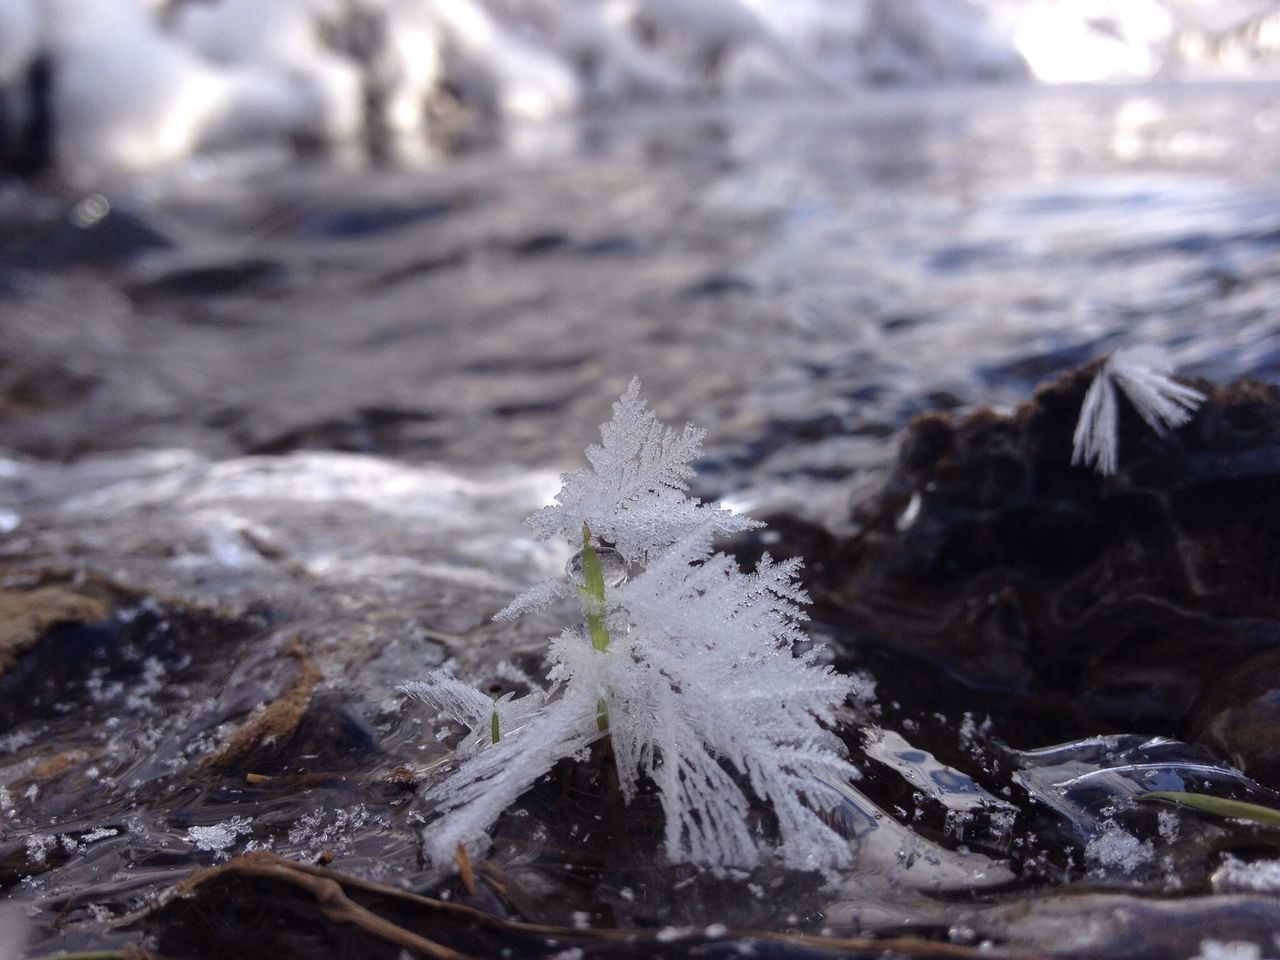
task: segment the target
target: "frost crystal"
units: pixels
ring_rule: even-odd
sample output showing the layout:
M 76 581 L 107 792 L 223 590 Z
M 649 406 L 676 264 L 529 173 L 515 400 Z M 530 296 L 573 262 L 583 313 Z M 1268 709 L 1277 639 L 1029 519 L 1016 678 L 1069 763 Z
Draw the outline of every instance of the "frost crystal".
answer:
M 247 818 L 237 816 L 214 825 L 190 827 L 187 832 L 187 840 L 199 849 L 223 855 L 238 843 L 240 837 L 252 833 L 252 825 Z
M 1171 366 L 1159 352 L 1148 348 L 1134 348 L 1115 351 L 1098 372 L 1086 393 L 1073 438 L 1073 464 L 1090 463 L 1103 475 L 1115 474 L 1118 464 L 1119 427 L 1117 387 L 1123 392 L 1143 419 L 1158 433 L 1177 427 L 1188 421 L 1205 396 L 1195 389 L 1176 382 L 1170 377 Z
M 1086 860 L 1104 871 L 1109 870 L 1133 872 L 1154 858 L 1154 848 L 1151 840 L 1139 841 L 1137 837 L 1127 832 L 1111 819 L 1102 822 L 1102 828 L 1087 844 L 1085 850 Z
M 550 641 L 549 691 L 495 702 L 442 671 L 400 688 L 474 730 L 459 751 L 460 765 L 426 794 L 442 816 L 424 830 L 425 849 L 437 863 L 449 862 L 457 844 L 479 840 L 502 812 L 561 758 L 579 756 L 607 732 L 611 738 L 621 792 L 630 801 L 644 777 L 656 785 L 665 815 L 665 848 L 672 861 L 751 866 L 759 861 L 758 839 L 749 821 L 752 795 L 770 806 L 782 837 L 781 856 L 788 865 L 808 870 L 849 863 L 850 845 L 820 815 L 842 803 L 838 785 L 858 776 L 830 727 L 856 682 L 818 663 L 813 654 L 795 655 L 806 596 L 795 580 L 799 561 L 775 562 L 766 555 L 751 574 L 712 547 L 715 536 L 753 528 L 757 523 L 684 495 L 703 433 L 688 425 L 680 434 L 662 425 L 639 397 L 639 383 L 634 380 L 601 430 L 603 443 L 586 451 L 593 470 L 567 474 L 555 504 L 534 515 L 529 522 L 541 536 L 561 535 L 585 549 L 569 580 L 537 586 L 502 612 L 511 617 L 577 591 L 587 619 Z M 606 579 L 601 562 L 615 550 L 620 563 Z
M 694 474 L 690 463 L 698 454 L 705 432 L 687 424 L 680 433 L 661 424 L 639 396 L 640 382 L 634 378 L 625 393 L 613 406 L 613 420 L 601 426 L 602 444 L 588 447 L 585 454 L 593 469 L 565 474 L 555 503 L 534 514 L 527 522 L 543 539 L 558 535 L 577 543 L 584 521 L 599 539 L 611 543 L 628 563 L 642 563 L 695 528 L 710 523 L 718 533 L 727 534 L 759 526 L 752 520 L 686 497 L 688 479 Z

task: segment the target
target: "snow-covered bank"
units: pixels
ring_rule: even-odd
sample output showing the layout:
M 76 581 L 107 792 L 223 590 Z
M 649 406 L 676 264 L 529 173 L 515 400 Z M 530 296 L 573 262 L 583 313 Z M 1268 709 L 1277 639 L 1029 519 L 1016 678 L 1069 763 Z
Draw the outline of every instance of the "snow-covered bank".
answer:
M 120 0 L 0 0 L 0 168 L 31 147 L 32 116 L 51 115 L 49 148 L 59 172 L 77 184 L 163 167 L 207 150 L 250 143 L 399 143 L 420 150 L 422 133 L 464 112 L 510 121 L 537 121 L 574 112 L 587 103 L 659 98 L 848 91 L 868 83 L 1030 79 L 1048 83 L 1140 80 L 1189 72 L 1253 76 L 1280 65 L 1280 5 L 1261 0 L 752 0 Z M 50 85 L 30 81 L 37 63 L 52 69 Z

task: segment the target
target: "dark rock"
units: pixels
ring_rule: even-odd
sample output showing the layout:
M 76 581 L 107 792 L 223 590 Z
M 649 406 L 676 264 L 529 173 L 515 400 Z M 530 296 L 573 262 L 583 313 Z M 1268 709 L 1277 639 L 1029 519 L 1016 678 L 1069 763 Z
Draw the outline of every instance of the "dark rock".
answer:
M 891 477 L 878 497 L 857 509 L 863 532 L 811 556 L 811 582 L 822 618 L 850 629 L 853 640 L 870 638 L 925 658 L 973 688 L 1064 705 L 1080 735 L 1116 731 L 1158 734 L 1206 742 L 1272 786 L 1280 780 L 1280 752 L 1273 739 L 1280 704 L 1280 387 L 1245 380 L 1226 387 L 1198 382 L 1209 398 L 1187 426 L 1160 437 L 1122 402 L 1119 472 L 1110 478 L 1071 464 L 1073 430 L 1096 363 L 1074 370 L 1041 389 L 1010 417 L 985 410 L 963 417 L 928 412 L 912 422 Z M 1013 709 L 999 737 L 1030 744 L 1044 733 L 1020 724 Z

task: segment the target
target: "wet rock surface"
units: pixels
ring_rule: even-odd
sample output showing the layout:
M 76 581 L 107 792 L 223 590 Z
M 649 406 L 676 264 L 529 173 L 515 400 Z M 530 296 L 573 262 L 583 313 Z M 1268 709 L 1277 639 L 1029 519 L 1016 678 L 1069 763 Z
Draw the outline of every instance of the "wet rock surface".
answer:
M 5 187 L 0 202 L 0 897 L 32 953 L 141 945 L 161 956 L 399 955 L 427 939 L 469 955 L 668 956 L 1196 956 L 1204 940 L 1243 939 L 1274 950 L 1276 831 L 1136 799 L 1147 790 L 1190 790 L 1280 807 L 1273 718 L 1276 668 L 1276 246 L 1275 143 L 1246 134 L 1276 122 L 1275 98 L 1234 90 L 1134 102 L 1126 92 L 1042 93 L 999 105 L 953 97 L 876 100 L 837 115 L 711 116 L 587 127 L 573 147 L 459 158 L 427 176 L 296 171 L 232 187 L 202 181 L 156 198 L 49 199 Z M 415 832 L 432 813 L 418 797 L 446 766 L 463 731 L 396 695 L 396 685 L 445 663 L 495 696 L 539 684 L 545 640 L 580 615 L 572 602 L 512 625 L 491 614 L 571 558 L 529 538 L 519 520 L 549 500 L 627 380 L 638 373 L 662 418 L 710 428 L 697 491 L 769 519 L 770 531 L 735 546 L 741 555 L 805 555 L 817 649 L 860 682 L 837 730 L 865 775 L 848 788 L 837 826 L 859 850 L 856 868 L 830 880 L 777 867 L 715 873 L 664 863 L 654 796 L 625 805 L 608 789 L 607 756 L 561 764 L 496 825 L 493 847 L 460 872 L 423 863 Z M 1120 474 L 1106 480 L 1068 464 L 1075 417 L 1096 357 L 1122 342 L 1161 345 L 1212 398 L 1191 423 L 1163 439 L 1123 409 Z

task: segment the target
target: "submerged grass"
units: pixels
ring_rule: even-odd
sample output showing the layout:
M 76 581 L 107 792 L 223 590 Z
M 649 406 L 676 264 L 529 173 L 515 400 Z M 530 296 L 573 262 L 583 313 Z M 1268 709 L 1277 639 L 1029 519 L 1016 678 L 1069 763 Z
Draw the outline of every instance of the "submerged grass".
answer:
M 1165 801 L 1206 813 L 1230 819 L 1249 821 L 1272 827 L 1280 827 L 1280 810 L 1256 804 L 1200 794 L 1175 791 L 1152 791 L 1141 795 L 1140 799 L 1146 801 Z

